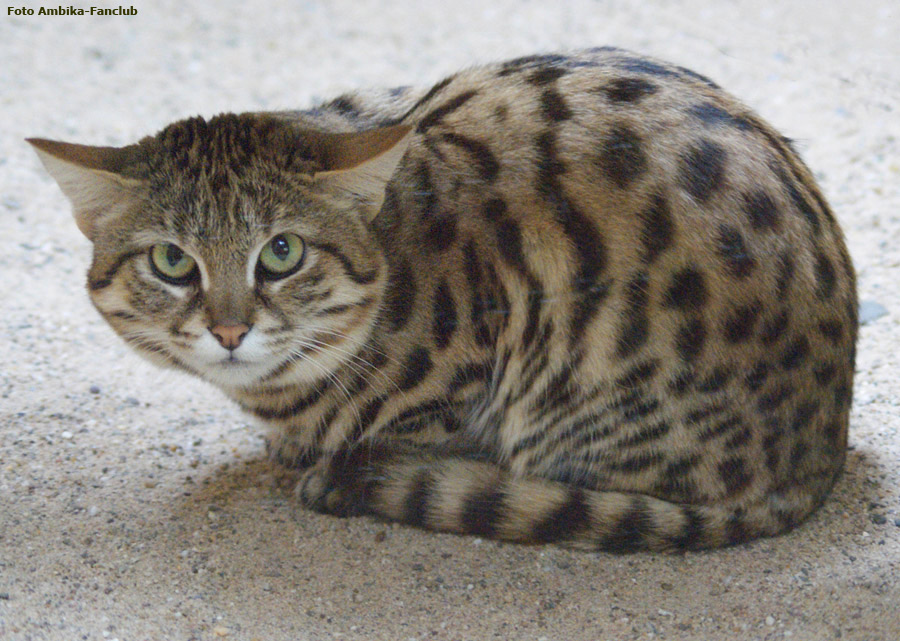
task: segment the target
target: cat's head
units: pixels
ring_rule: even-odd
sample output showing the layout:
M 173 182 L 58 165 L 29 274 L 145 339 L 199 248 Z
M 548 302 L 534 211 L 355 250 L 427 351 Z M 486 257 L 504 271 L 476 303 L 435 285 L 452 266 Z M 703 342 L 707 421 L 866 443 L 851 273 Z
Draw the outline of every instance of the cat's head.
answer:
M 371 331 L 382 301 L 387 266 L 369 225 L 383 202 L 385 185 L 408 145 L 409 128 L 398 125 L 359 133 L 331 134 L 301 129 L 295 121 L 269 115 L 247 114 L 183 120 L 134 145 L 121 148 L 87 146 L 37 139 L 28 140 L 73 206 L 77 226 L 94 245 L 87 287 L 94 305 L 114 329 L 141 354 L 162 365 L 181 368 L 226 388 L 246 388 L 266 383 L 285 384 L 319 379 L 353 356 Z

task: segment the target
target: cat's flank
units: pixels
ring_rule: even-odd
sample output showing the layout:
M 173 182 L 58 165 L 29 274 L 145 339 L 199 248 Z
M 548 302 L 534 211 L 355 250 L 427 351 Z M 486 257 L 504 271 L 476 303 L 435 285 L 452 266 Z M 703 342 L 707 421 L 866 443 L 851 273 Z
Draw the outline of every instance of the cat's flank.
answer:
M 271 429 L 270 451 L 278 461 L 307 468 L 296 491 L 303 505 L 337 515 L 373 514 L 421 527 L 521 542 L 560 542 L 583 548 L 614 550 L 716 547 L 783 532 L 806 518 L 825 499 L 844 463 L 857 331 L 854 273 L 838 224 L 809 172 L 785 138 L 710 81 L 688 70 L 616 49 L 604 48 L 567 55 L 534 56 L 460 72 L 422 93 L 406 89 L 344 96 L 305 112 L 233 114 L 180 121 L 130 147 L 114 148 L 30 140 L 72 204 L 77 224 L 94 246 L 87 288 L 97 309 L 130 346 L 159 364 L 184 370 L 213 383 Z

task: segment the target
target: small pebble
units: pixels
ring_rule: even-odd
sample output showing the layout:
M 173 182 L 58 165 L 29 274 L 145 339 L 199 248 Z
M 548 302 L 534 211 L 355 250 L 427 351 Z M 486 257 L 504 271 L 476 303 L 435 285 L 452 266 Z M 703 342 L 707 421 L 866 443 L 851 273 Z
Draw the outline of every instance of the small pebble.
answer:
M 220 637 L 224 637 L 229 635 L 231 631 L 227 628 L 222 626 L 217 626 L 213 628 L 213 632 L 216 636 Z
M 859 321 L 861 325 L 866 325 L 888 314 L 888 310 L 884 306 L 877 302 L 869 300 L 864 300 L 859 302 Z
M 874 513 L 870 515 L 870 520 L 875 524 L 881 525 L 887 523 L 887 518 L 884 514 Z
M 765 622 L 767 626 L 774 626 L 775 622 L 775 618 L 770 615 L 766 617 Z
M 100 394 L 101 392 L 101 388 L 97 385 L 91 385 L 89 388 L 89 392 L 92 394 Z
M 73 434 L 69 431 L 64 431 L 60 434 L 61 438 L 68 440 L 73 438 Z

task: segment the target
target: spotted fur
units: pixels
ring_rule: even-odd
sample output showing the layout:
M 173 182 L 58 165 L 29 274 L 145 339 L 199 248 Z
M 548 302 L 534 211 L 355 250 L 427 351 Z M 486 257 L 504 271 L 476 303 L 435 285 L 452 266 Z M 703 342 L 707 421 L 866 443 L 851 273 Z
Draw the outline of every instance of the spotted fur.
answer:
M 296 491 L 305 506 L 338 515 L 372 514 L 424 528 L 531 543 L 551 542 L 612 551 L 717 547 L 784 532 L 805 519 L 827 496 L 844 463 L 857 331 L 854 273 L 838 224 L 805 165 L 784 137 L 709 80 L 688 70 L 617 49 L 603 48 L 571 54 L 533 56 L 461 72 L 423 92 L 407 89 L 344 95 L 305 112 L 231 115 L 181 121 L 132 147 L 109 149 L 32 141 L 73 204 L 80 227 L 95 244 L 88 285 L 92 300 L 113 327 L 142 354 L 210 380 L 271 429 L 270 453 L 282 463 L 308 468 Z M 262 244 L 287 231 L 305 240 L 305 263 L 291 277 L 269 283 L 253 267 Z M 199 263 L 197 281 L 181 286 L 161 282 L 148 266 L 148 249 L 158 243 L 174 243 Z M 249 328 L 239 347 L 229 350 L 209 336 L 215 324 Z

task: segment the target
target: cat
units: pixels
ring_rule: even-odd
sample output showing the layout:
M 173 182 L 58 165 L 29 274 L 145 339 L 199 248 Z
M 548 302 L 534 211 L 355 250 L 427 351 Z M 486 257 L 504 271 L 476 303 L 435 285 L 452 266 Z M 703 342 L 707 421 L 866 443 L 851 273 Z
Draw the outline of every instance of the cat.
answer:
M 530 56 L 459 72 L 423 92 L 407 88 L 344 95 L 306 111 L 233 114 L 183 120 L 131 146 L 112 148 L 30 139 L 44 164 L 72 203 L 77 226 L 94 245 L 86 288 L 96 308 L 123 339 L 146 358 L 210 381 L 270 429 L 269 450 L 276 461 L 304 469 L 295 493 L 305 507 L 340 516 L 367 514 L 439 531 L 608 551 L 714 548 L 785 532 L 808 517 L 830 492 L 845 459 L 857 330 L 855 275 L 839 224 L 791 142 L 708 79 L 690 70 L 623 50 L 603 47 L 579 52 Z

